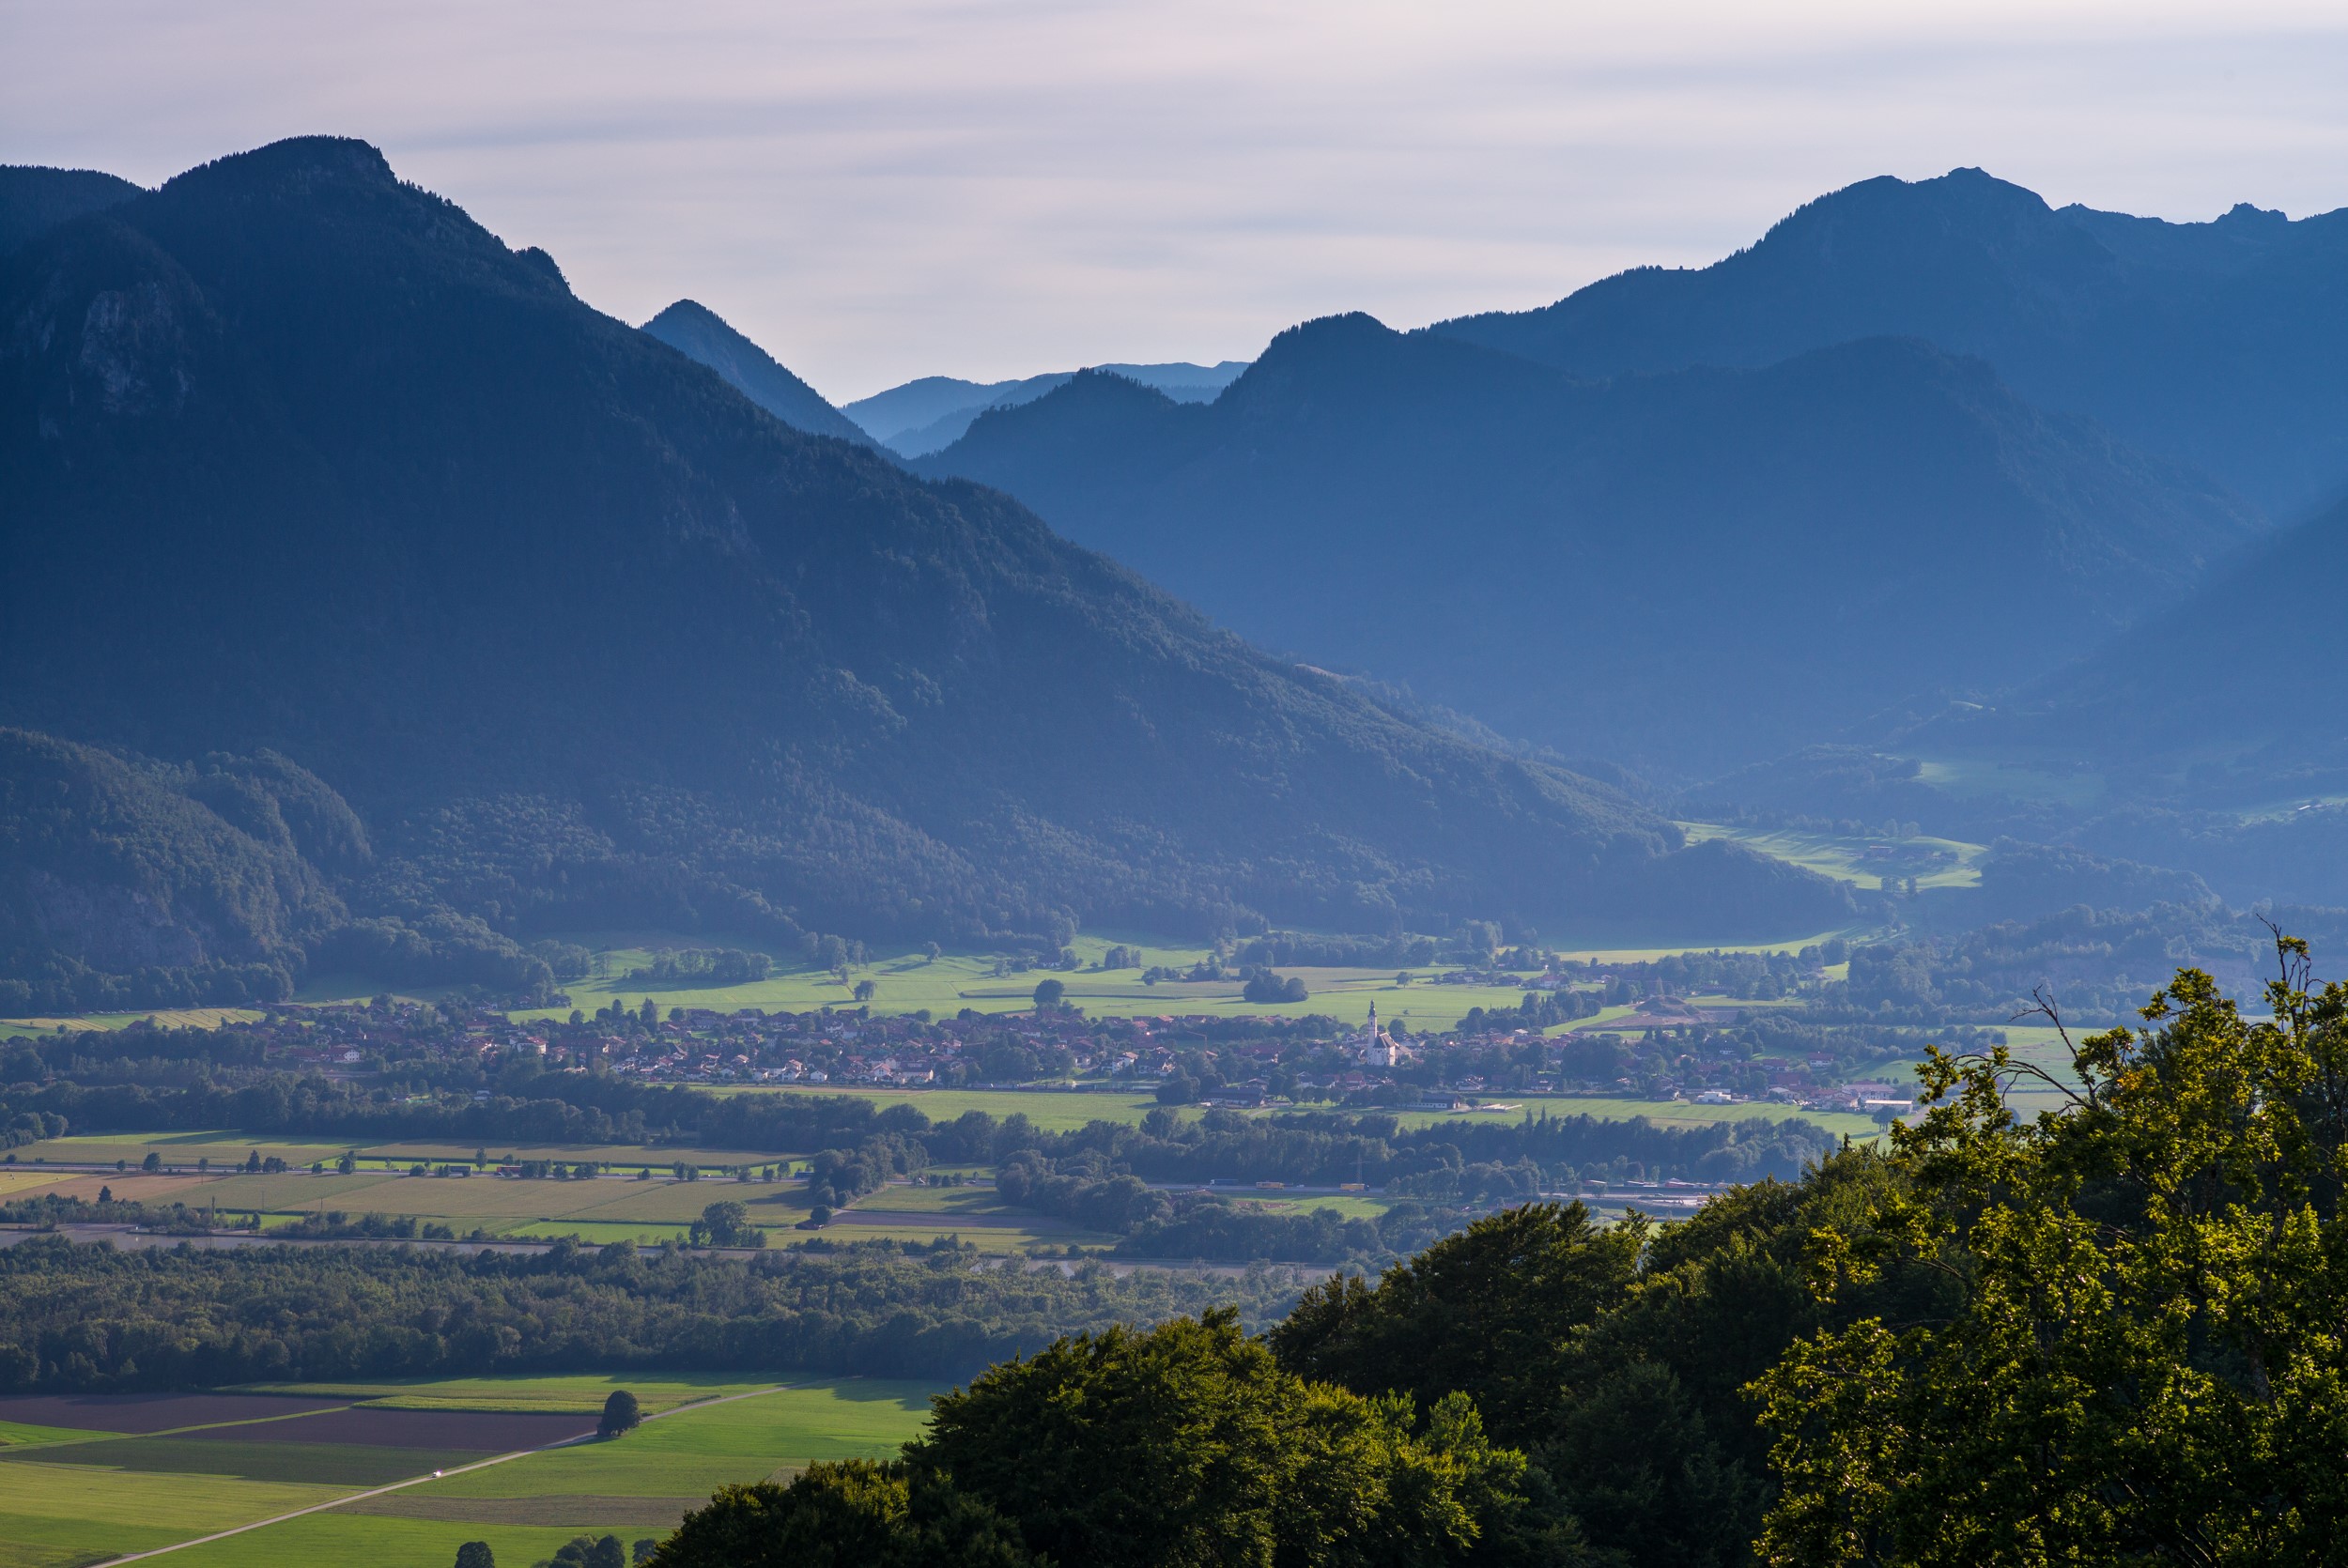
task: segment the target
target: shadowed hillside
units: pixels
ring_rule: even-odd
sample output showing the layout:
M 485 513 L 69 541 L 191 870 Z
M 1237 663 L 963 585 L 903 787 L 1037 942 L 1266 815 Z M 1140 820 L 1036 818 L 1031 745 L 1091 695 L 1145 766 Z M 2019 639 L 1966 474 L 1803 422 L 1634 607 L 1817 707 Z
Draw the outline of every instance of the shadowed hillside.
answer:
M 1291 330 L 1213 406 L 1181 406 L 1119 378 L 1089 375 L 1027 407 L 983 415 L 962 443 L 916 468 L 1002 485 L 1076 540 L 1117 556 L 1252 637 L 1307 659 L 1409 683 L 1419 694 L 1567 753 L 1625 756 L 1692 771 L 1717 770 L 1825 738 L 1913 698 L 1991 689 L 2038 673 L 2193 583 L 2203 566 L 2258 531 L 2253 513 L 2203 479 L 2122 445 L 2096 426 L 2025 405 L 1979 360 L 1954 359 L 1913 339 L 1860 340 L 1755 370 L 1692 370 L 1587 383 L 1526 360 L 1441 336 L 1398 334 L 1360 315 Z

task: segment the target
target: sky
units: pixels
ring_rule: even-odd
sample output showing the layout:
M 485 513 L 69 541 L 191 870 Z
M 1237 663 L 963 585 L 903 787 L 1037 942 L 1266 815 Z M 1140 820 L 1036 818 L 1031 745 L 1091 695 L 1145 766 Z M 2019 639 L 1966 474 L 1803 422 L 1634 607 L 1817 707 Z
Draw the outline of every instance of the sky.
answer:
M 611 0 L 318 5 L 315 0 L 0 0 L 0 161 L 103 168 L 148 185 L 204 160 L 296 133 L 354 134 L 380 146 L 402 176 L 450 197 L 511 243 L 545 246 L 590 304 L 637 323 L 683 296 L 715 309 L 839 403 L 927 373 L 991 380 L 1095 362 L 1247 359 L 1289 324 L 1356 308 L 1402 328 L 1476 310 L 1534 307 L 1632 264 L 1701 265 L 1748 243 L 1803 200 L 1877 174 L 1918 178 L 1973 164 L 2063 202 L 2201 221 L 2242 200 L 2302 216 L 2348 204 L 2348 6 L 2306 3 L 1749 0 L 1450 0 L 1446 3 L 1192 0 L 856 0 L 853 4 L 615 3 Z

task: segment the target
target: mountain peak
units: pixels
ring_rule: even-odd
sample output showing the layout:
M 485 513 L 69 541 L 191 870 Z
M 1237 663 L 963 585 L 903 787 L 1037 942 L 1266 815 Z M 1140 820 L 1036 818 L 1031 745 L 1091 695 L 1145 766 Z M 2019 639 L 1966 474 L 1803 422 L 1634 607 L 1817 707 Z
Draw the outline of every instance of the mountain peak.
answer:
M 711 370 L 766 412 L 797 431 L 872 445 L 865 432 L 754 342 L 704 305 L 688 299 L 679 299 L 643 325 L 642 332 Z
M 1761 257 L 1791 249 L 1844 265 L 1870 263 L 1888 251 L 1938 251 L 1951 244 L 2076 243 L 2078 237 L 2055 222 L 2052 210 L 2039 194 L 1974 167 L 1960 167 L 1939 177 L 1911 182 L 1889 176 L 1864 180 L 1808 202 L 1772 226 L 1752 250 L 1732 260 Z
M 2304 512 L 2348 486 L 2348 451 L 2338 438 L 2348 407 L 2348 318 L 2340 280 L 2348 258 L 2348 210 L 2296 221 L 2243 203 L 2213 222 L 2181 223 L 2070 205 L 2055 210 L 2037 193 L 1975 167 L 1960 167 L 1928 180 L 1874 177 L 1815 198 L 1770 227 L 1757 242 L 1705 268 L 1626 270 L 1538 310 L 1462 317 L 1427 330 L 1591 377 L 1702 366 L 1759 367 L 1839 342 L 1876 335 L 1922 337 L 1953 353 L 1984 357 L 2029 402 L 2097 420 L 2132 445 L 2195 467 L 2279 515 Z
M 217 159 L 176 176 L 162 187 L 164 192 L 212 191 L 242 185 L 266 186 L 290 182 L 297 189 L 311 189 L 323 180 L 397 187 L 399 180 L 380 149 L 361 139 L 328 135 L 309 135 L 284 139 L 260 147 Z

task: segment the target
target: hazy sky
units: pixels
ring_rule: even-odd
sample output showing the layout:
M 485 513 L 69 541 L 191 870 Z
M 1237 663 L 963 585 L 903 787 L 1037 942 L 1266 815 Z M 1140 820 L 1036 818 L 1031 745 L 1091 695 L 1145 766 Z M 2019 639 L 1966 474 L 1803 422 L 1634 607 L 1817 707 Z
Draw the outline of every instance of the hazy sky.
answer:
M 0 0 L 0 161 L 102 167 L 150 184 L 199 161 L 290 134 L 333 131 L 380 145 L 403 176 L 452 197 L 509 241 L 548 247 L 586 300 L 633 321 L 685 295 L 716 308 L 839 402 L 925 372 L 995 378 L 1095 361 L 1252 357 L 1274 331 L 1316 315 L 1362 308 L 1401 327 L 1480 308 L 1534 306 L 1629 264 L 1710 261 L 1810 196 L 1877 173 L 1917 177 L 1976 163 L 2050 198 L 2198 220 L 2243 199 L 2299 215 L 2348 205 L 2348 7 L 2329 4 L 1939 3 L 1342 0 L 784 4 L 336 4 L 217 0 Z

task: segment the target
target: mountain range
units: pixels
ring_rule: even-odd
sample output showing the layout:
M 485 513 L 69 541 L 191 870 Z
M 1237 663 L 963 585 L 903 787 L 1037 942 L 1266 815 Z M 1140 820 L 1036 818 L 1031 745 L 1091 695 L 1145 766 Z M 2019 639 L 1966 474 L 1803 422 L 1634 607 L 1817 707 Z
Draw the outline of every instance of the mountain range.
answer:
M 1263 917 L 1371 930 L 1466 918 L 1718 940 L 1815 931 L 1849 917 L 1838 885 L 1720 843 L 1686 847 L 1674 825 L 1598 783 L 1418 723 L 1356 684 L 1259 652 L 992 489 L 918 478 L 856 442 L 795 430 L 702 363 L 574 299 L 552 257 L 509 246 L 356 141 L 306 137 L 224 159 L 50 227 L 0 259 L 0 720 L 12 726 L 1 966 L 62 987 L 145 950 L 176 970 L 348 944 L 425 963 L 510 960 L 535 931 L 609 926 L 1054 944 L 1079 919 L 1205 931 Z M 295 822 L 348 814 L 365 846 L 312 852 Z M 127 813 L 154 851 L 131 864 L 104 848 Z M 273 876 L 271 900 L 194 889 L 252 887 Z M 136 922 L 174 927 L 140 948 Z
M 1115 376 L 1089 373 L 1027 406 L 984 413 L 963 440 L 914 468 L 977 480 L 1018 496 L 1071 538 L 1117 557 L 1252 638 L 1308 662 L 1388 681 L 1563 755 L 1610 757 L 1698 776 L 2034 679 L 2194 586 L 2210 565 L 2263 533 L 2260 511 L 2199 472 L 2129 446 L 2092 421 L 2031 406 L 1985 361 L 1910 337 L 1857 338 L 1757 367 L 1640 370 L 1592 379 L 1445 332 L 1399 333 L 1354 315 L 1287 331 L 1213 405 L 1182 405 Z
M 844 412 L 873 438 L 903 457 L 918 457 L 941 450 L 962 437 L 980 413 L 1030 403 L 1072 380 L 1076 372 L 1059 372 L 992 383 L 977 383 L 948 377 L 924 377 L 846 405 Z M 1092 368 L 1149 386 L 1179 403 L 1211 402 L 1246 368 L 1246 361 L 1224 361 L 1211 367 L 1184 362 L 1154 364 L 1105 364 Z
M 2282 521 L 2297 520 L 2348 495 L 2348 208 L 2297 220 L 2243 204 L 2212 222 L 2181 223 L 2074 206 L 2055 208 L 2035 193 L 1973 168 L 1928 180 L 1870 179 L 1810 202 L 1738 254 L 1703 269 L 1639 268 L 1593 284 L 1539 311 L 1469 315 L 1427 329 L 1594 378 L 1698 366 L 1756 367 L 1860 337 L 1905 334 L 1987 361 L 2021 397 L 2053 410 L 2094 419 L 2126 442 L 2206 473 Z

